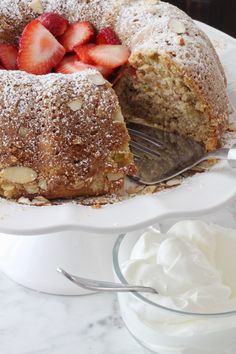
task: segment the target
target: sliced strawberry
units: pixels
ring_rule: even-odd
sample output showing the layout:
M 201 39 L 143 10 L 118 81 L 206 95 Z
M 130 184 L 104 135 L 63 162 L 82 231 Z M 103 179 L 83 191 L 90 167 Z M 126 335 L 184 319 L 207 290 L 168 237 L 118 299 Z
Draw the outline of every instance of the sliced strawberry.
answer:
M 96 65 L 99 65 L 107 67 L 111 69 L 117 68 L 118 67 L 124 64 L 128 61 L 129 58 L 131 53 L 129 49 L 129 48 L 126 47 L 121 45 L 98 45 L 90 49 L 89 54 L 90 57 Z
M 93 44 L 94 43 L 88 43 L 90 44 L 76 46 L 74 49 L 79 59 L 83 62 L 88 64 L 92 64 L 94 63 L 93 60 L 92 61 L 89 54 L 89 50 L 97 45 Z
M 104 44 L 117 45 L 121 44 L 121 42 L 119 38 L 112 28 L 111 27 L 108 27 L 101 29 L 98 34 L 96 38 L 96 44 Z
M 94 69 L 99 71 L 105 78 L 109 76 L 110 76 L 113 71 L 110 69 L 106 67 L 89 65 L 78 60 L 78 57 L 75 55 L 68 55 L 63 59 L 55 69 L 56 74 L 57 73 L 68 74 L 74 73 L 88 69 Z
M 10 70 L 16 70 L 17 68 L 17 54 L 18 52 L 16 48 L 10 45 L 4 44 L 0 44 L 0 60 L 5 69 Z
M 54 13 L 45 13 L 43 14 L 36 19 L 56 37 L 60 36 L 64 34 L 69 24 L 68 20 L 66 19 L 62 16 L 58 14 Z
M 49 31 L 37 20 L 34 20 L 26 26 L 23 32 L 22 36 L 20 40 L 20 46 L 18 58 L 18 63 L 19 69 L 33 74 L 46 74 L 50 72 L 62 59 L 65 53 L 64 49 L 61 45 Z
M 0 65 L 0 70 L 7 70 L 2 66 Z
M 73 50 L 75 46 L 88 43 L 90 40 L 94 35 L 94 29 L 90 22 L 84 21 L 83 22 L 79 22 L 69 25 L 68 29 L 66 31 L 60 39 L 61 44 L 62 44 L 67 52 Z
M 55 72 L 65 74 L 69 74 L 74 73 L 85 70 L 89 68 L 95 68 L 78 60 L 78 57 L 75 55 L 69 55 L 63 59 L 55 69 Z

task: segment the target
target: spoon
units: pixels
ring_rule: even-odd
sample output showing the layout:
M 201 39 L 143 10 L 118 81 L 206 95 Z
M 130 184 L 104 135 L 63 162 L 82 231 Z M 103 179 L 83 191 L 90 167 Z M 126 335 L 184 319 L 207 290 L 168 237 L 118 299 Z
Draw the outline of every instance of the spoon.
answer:
M 61 268 L 57 268 L 57 271 L 60 273 L 72 282 L 76 284 L 78 286 L 85 289 L 93 291 L 106 292 L 141 292 L 152 293 L 156 293 L 158 292 L 154 289 L 150 287 L 140 286 L 120 284 L 111 282 L 99 281 L 80 277 L 70 274 Z

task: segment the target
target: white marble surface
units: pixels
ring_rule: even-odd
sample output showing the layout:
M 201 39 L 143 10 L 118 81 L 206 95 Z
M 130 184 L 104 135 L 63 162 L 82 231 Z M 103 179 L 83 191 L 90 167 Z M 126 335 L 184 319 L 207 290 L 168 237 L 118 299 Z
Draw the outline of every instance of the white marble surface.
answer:
M 0 354 L 142 354 L 147 352 L 138 345 L 130 335 L 124 326 L 120 317 L 118 305 L 115 294 L 97 294 L 86 296 L 82 296 L 70 297 L 49 295 L 35 292 L 22 287 L 9 280 L 5 275 L 0 274 L 0 302 L 1 306 L 0 315 Z

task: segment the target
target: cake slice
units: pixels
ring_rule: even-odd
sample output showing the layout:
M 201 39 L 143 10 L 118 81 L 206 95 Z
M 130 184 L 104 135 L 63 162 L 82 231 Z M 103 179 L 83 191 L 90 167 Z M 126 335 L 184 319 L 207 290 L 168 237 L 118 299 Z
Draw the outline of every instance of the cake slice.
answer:
M 123 113 L 127 121 L 136 121 L 152 125 L 165 130 L 188 136 L 201 143 L 209 150 L 213 150 L 220 146 L 220 142 L 223 132 L 227 129 L 230 106 L 226 91 L 226 80 L 222 66 L 216 53 L 209 39 L 186 14 L 174 6 L 167 3 L 156 1 L 127 1 L 122 7 L 118 7 L 115 23 L 115 28 L 123 43 L 129 46 L 132 52 L 128 66 L 115 86 L 116 93 L 118 94 Z M 142 16 L 145 10 L 146 16 Z

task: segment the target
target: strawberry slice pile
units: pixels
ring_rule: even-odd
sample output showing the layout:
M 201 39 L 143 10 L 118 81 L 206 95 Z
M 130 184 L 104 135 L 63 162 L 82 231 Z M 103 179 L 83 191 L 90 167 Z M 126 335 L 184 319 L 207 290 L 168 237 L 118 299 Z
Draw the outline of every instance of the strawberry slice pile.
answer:
M 19 48 L 5 44 L 0 44 L 0 70 L 21 70 L 32 74 L 39 75 L 47 74 L 51 72 L 66 74 L 74 73 L 91 68 L 98 70 L 106 78 L 113 76 L 117 69 L 127 63 L 130 56 L 130 50 L 126 47 L 122 45 L 120 40 L 117 35 L 111 27 L 102 28 L 97 34 L 95 29 L 91 23 L 87 21 L 81 21 L 74 23 L 69 23 L 67 19 L 60 15 L 55 13 L 44 13 L 27 25 L 22 34 L 19 43 Z

